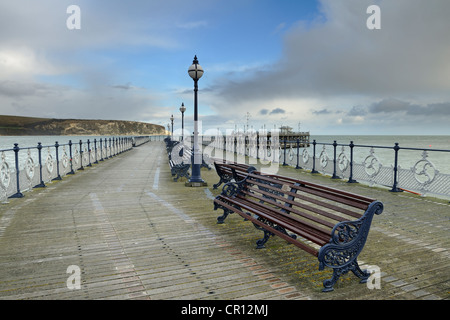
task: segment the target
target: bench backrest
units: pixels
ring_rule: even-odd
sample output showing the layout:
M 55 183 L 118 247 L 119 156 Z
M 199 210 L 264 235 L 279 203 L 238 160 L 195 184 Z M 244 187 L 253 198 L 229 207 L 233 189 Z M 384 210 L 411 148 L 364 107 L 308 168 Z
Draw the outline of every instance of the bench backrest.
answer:
M 233 177 L 235 181 L 239 181 L 243 179 L 247 176 L 249 169 L 250 168 L 254 168 L 249 165 L 236 163 L 232 162 L 227 162 L 224 160 L 223 162 L 217 161 L 215 158 L 214 162 L 214 166 L 218 175 L 224 177 L 222 176 L 226 175 L 230 177 Z
M 315 234 L 309 239 L 318 244 L 323 245 L 329 241 L 332 230 L 337 223 L 344 221 L 353 221 L 361 218 L 370 204 L 376 200 L 351 193 L 320 185 L 287 177 L 272 175 L 262 175 L 258 172 L 254 171 L 247 175 L 244 186 L 236 197 L 245 198 L 256 203 L 260 211 L 277 211 L 281 217 L 285 216 L 291 221 L 296 220 L 302 222 L 306 234 Z
M 183 143 L 178 143 L 180 144 L 177 144 L 172 148 L 170 156 L 170 160 L 172 160 L 174 164 L 190 164 L 191 162 L 192 150 L 188 147 L 187 146 L 182 144 Z

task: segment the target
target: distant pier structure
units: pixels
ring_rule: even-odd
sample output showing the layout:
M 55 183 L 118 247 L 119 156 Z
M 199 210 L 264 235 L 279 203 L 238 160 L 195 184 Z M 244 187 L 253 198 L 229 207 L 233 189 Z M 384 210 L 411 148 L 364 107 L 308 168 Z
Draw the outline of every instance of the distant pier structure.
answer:
M 240 144 L 246 148 L 253 144 L 259 146 L 265 138 L 267 141 L 266 146 L 271 146 L 274 142 L 272 139 L 272 134 L 271 130 L 255 131 L 251 130 L 247 131 L 233 131 L 230 135 L 222 136 L 219 129 L 218 130 L 219 135 L 202 135 L 202 144 L 206 146 L 213 141 L 220 145 L 225 144 L 225 140 L 230 141 L 236 145 Z M 294 132 L 291 127 L 286 126 L 282 126 L 274 132 L 274 136 L 278 136 L 278 146 L 283 150 L 286 144 L 287 149 L 297 147 L 297 141 L 299 148 L 305 148 L 310 146 L 310 132 Z M 192 135 L 191 140 L 192 142 Z
M 286 148 L 291 148 L 297 147 L 297 140 L 298 138 L 299 146 L 300 148 L 309 147 L 310 145 L 310 133 L 308 132 L 296 132 L 292 131 L 292 127 L 286 126 L 281 126 L 279 129 L 279 135 L 280 147 L 284 149 L 284 141 L 286 138 Z M 270 131 L 267 136 L 270 137 Z

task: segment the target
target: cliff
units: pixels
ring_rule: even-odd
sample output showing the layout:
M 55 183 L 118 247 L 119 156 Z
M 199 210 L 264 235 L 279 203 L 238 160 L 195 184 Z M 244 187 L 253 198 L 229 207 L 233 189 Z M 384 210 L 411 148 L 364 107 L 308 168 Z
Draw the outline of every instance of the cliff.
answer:
M 66 119 L 38 118 L 29 117 L 9 116 L 0 115 L 0 135 L 7 136 L 38 135 L 56 135 L 60 136 L 65 135 L 89 135 L 93 136 L 108 135 L 112 135 L 123 136 L 128 135 L 132 136 L 151 135 L 157 135 L 166 134 L 164 126 L 141 122 L 116 120 L 98 120 Z

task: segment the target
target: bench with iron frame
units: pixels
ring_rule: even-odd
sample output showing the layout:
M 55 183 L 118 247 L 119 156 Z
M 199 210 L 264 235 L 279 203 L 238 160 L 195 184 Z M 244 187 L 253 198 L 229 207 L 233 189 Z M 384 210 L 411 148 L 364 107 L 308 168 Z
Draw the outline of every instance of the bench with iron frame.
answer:
M 217 189 L 222 183 L 226 183 L 231 181 L 234 179 L 235 181 L 244 179 L 248 172 L 249 168 L 255 168 L 249 165 L 233 162 L 222 159 L 212 158 L 216 172 L 220 178 L 219 182 L 213 185 L 213 189 Z
M 183 177 L 190 178 L 189 171 L 190 167 L 193 160 L 193 156 L 192 149 L 180 143 L 173 146 L 169 155 L 169 163 L 171 170 L 172 176 L 176 176 L 173 181 L 178 181 L 178 178 Z M 202 157 L 202 163 L 200 166 L 201 169 L 203 167 L 211 170 L 210 166 L 204 161 L 207 156 L 205 153 Z
M 172 176 L 174 176 L 173 180 L 177 182 L 179 178 L 184 177 L 188 180 L 190 176 L 189 173 L 192 153 L 191 149 L 188 148 L 181 143 L 174 145 L 169 154 L 169 164 L 171 171 Z
M 257 248 L 263 248 L 270 237 L 276 235 L 303 250 L 317 257 L 319 261 L 319 270 L 329 267 L 333 269 L 333 274 L 331 278 L 323 281 L 324 292 L 332 291 L 334 285 L 341 275 L 351 271 L 365 283 L 368 279 L 371 273 L 360 269 L 357 259 L 365 244 L 374 214 L 380 215 L 383 210 L 383 204 L 377 200 L 328 187 L 277 175 L 263 175 L 254 169 L 241 181 L 226 183 L 223 187 L 222 193 L 214 199 L 214 210 L 223 209 L 224 214 L 217 219 L 219 223 L 224 223 L 225 218 L 231 213 L 236 213 L 252 222 L 255 227 L 264 233 L 263 238 L 257 241 Z

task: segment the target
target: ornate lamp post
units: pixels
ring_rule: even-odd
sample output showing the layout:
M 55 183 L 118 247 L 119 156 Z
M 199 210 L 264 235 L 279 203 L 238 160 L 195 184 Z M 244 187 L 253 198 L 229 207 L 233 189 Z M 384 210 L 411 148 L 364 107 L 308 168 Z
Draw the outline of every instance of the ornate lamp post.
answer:
M 173 140 L 173 126 L 174 118 L 173 113 L 170 118 L 171 122 L 171 140 Z
M 189 67 L 188 72 L 189 76 L 193 79 L 194 83 L 194 136 L 192 170 L 192 175 L 189 181 L 185 185 L 192 186 L 204 186 L 208 184 L 202 180 L 200 167 L 202 162 L 202 152 L 200 149 L 198 142 L 198 92 L 198 81 L 202 76 L 204 72 L 198 61 L 195 55 L 193 62 L 193 64 Z
M 182 141 L 184 141 L 184 113 L 186 110 L 186 106 L 185 108 L 184 103 L 182 103 L 181 107 L 179 108 L 181 109 L 179 109 L 182 114 Z

